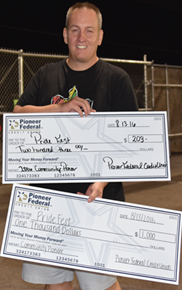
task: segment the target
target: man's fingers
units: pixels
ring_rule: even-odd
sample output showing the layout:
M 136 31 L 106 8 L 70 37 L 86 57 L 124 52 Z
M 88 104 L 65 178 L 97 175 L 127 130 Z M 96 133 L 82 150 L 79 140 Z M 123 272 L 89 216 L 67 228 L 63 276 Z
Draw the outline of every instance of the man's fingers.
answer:
M 83 115 L 83 110 L 86 116 L 89 114 L 90 114 L 91 108 L 88 102 L 88 101 L 85 100 L 77 97 L 76 97 L 70 101 L 70 106 L 75 105 L 76 109 L 77 107 L 78 112 L 82 117 Z
M 75 97 L 69 101 L 65 102 L 63 101 L 56 105 L 59 106 L 57 111 L 64 112 L 75 112 L 79 113 L 80 116 L 83 117 L 83 113 L 87 116 L 92 112 L 96 112 L 95 110 L 91 108 L 88 101 L 79 97 Z
M 63 105 L 67 106 L 67 110 L 69 111 L 74 110 L 80 114 L 80 116 L 83 116 L 83 112 L 84 112 L 86 116 L 91 113 L 91 108 L 88 102 L 88 101 L 85 100 L 78 97 L 76 97 L 74 98 Z
M 86 195 L 80 192 L 77 192 L 78 195 Z

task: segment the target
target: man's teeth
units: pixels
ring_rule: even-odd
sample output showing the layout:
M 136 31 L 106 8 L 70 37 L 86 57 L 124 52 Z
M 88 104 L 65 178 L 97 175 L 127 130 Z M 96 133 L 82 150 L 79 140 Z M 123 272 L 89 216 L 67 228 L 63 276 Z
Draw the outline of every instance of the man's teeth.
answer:
M 82 49 L 84 49 L 88 47 L 86 46 L 77 46 L 77 48 Z

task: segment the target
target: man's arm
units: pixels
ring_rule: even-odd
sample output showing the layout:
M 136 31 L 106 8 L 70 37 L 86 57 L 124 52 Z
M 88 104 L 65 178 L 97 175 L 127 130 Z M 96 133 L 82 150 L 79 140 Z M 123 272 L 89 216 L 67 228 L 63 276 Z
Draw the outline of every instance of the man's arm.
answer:
M 78 112 L 81 117 L 83 117 L 83 112 L 84 110 L 85 116 L 86 116 L 90 114 L 91 112 L 95 112 L 96 111 L 92 109 L 89 104 L 88 101 L 78 97 L 74 97 L 73 99 L 69 101 L 64 103 L 64 100 L 63 100 L 58 104 L 52 104 L 44 106 L 40 106 L 28 105 L 22 106 L 16 105 L 13 111 L 13 113 L 33 113 L 58 112 Z

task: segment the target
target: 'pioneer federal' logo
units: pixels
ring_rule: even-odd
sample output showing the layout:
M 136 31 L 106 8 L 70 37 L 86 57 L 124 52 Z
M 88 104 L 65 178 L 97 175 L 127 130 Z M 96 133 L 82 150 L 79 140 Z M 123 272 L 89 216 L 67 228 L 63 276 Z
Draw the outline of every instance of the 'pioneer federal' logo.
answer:
M 41 120 L 29 119 L 12 119 L 14 120 L 9 120 L 9 126 L 10 130 L 15 130 L 13 131 L 20 130 L 37 130 L 41 129 Z
M 23 203 L 23 204 L 39 206 L 48 207 L 50 206 L 51 198 L 51 197 L 44 195 L 38 194 L 31 192 L 18 191 L 17 198 L 17 203 Z

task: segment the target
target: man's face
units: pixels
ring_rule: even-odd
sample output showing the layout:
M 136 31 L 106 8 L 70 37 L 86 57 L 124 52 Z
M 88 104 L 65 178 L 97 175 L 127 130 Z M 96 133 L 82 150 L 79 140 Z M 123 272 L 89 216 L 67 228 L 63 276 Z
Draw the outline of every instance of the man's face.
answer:
M 99 29 L 98 19 L 95 11 L 91 9 L 78 9 L 78 8 L 73 11 L 69 20 L 69 24 L 67 29 L 65 28 L 63 32 L 64 40 L 67 45 L 68 43 L 69 51 L 69 63 L 72 68 L 79 65 L 79 67 L 83 66 L 83 70 L 90 67 L 97 61 L 97 49 L 98 45 L 101 45 L 103 36 L 103 31 Z

